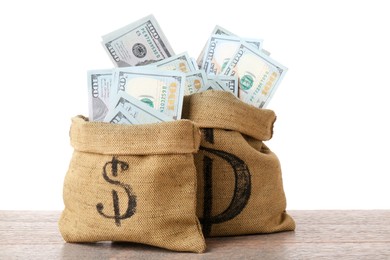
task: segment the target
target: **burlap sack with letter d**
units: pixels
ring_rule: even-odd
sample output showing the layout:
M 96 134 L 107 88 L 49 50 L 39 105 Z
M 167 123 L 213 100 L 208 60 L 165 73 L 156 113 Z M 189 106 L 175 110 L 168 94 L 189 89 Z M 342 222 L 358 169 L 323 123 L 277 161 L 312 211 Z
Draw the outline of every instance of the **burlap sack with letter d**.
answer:
M 216 91 L 207 91 L 202 93 L 186 96 L 183 109 L 183 117 L 191 120 L 199 126 L 203 133 L 200 149 L 195 158 L 195 162 L 198 175 L 198 201 L 197 214 L 201 220 L 204 236 L 239 235 L 243 234 L 266 233 L 294 230 L 296 225 L 293 220 L 286 212 L 286 200 L 282 182 L 281 169 L 278 157 L 262 142 L 271 138 L 276 117 L 273 111 L 265 109 L 258 109 L 241 101 L 228 92 Z
M 193 155 L 198 149 L 200 141 L 200 131 L 191 121 L 185 120 L 155 124 L 141 125 L 120 125 L 96 122 L 90 122 L 85 118 L 79 116 L 72 119 L 70 137 L 74 152 L 64 183 L 63 196 L 65 207 L 59 221 L 59 229 L 64 239 L 69 242 L 124 241 L 142 243 L 178 251 L 204 252 L 205 243 L 196 213 L 196 172 Z

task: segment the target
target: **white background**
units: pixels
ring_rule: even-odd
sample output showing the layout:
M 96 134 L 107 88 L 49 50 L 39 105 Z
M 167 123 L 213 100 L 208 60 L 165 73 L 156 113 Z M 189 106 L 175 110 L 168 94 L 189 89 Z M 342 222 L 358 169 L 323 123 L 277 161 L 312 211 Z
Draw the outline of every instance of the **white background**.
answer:
M 216 23 L 242 37 L 263 38 L 265 49 L 271 52 L 271 56 L 290 69 L 268 107 L 276 112 L 278 119 L 275 125 L 273 139 L 266 143 L 279 157 L 282 166 L 288 209 L 390 209 L 390 170 L 389 83 L 390 43 L 389 33 L 390 15 L 385 1 L 233 1 L 52 1 L 1 1 L 0 3 L 0 98 L 1 123 L 0 130 L 0 209 L 62 210 L 62 185 L 72 152 L 69 142 L 70 118 L 78 114 L 88 115 L 86 79 L 86 70 L 114 67 L 101 45 L 101 36 L 150 14 L 154 14 L 176 53 L 187 51 L 193 57 L 197 57 Z

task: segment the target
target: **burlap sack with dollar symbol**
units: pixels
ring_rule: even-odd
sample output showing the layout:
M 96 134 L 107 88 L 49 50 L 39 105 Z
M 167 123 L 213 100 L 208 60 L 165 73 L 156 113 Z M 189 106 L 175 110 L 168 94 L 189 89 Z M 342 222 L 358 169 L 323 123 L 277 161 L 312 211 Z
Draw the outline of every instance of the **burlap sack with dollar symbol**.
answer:
M 125 241 L 141 243 L 178 251 L 204 252 L 205 242 L 196 213 L 196 172 L 193 155 L 198 149 L 201 135 L 199 130 L 192 122 L 185 120 L 155 124 L 133 126 L 94 122 L 88 122 L 86 118 L 79 116 L 72 119 L 70 134 L 71 143 L 74 148 L 74 153 L 64 181 L 63 196 L 65 207 L 59 221 L 59 229 L 65 241 L 70 242 Z
M 197 214 L 201 220 L 204 236 L 218 236 L 276 232 L 294 230 L 296 225 L 293 220 L 286 212 L 286 200 L 282 182 L 281 166 L 277 157 L 262 141 L 271 139 L 273 132 L 273 125 L 276 118 L 274 111 L 256 108 L 243 102 L 228 92 L 216 91 L 207 91 L 202 93 L 186 96 L 184 104 L 183 117 L 194 121 L 201 129 L 203 133 L 200 149 L 195 157 L 195 161 L 198 175 L 198 199 Z

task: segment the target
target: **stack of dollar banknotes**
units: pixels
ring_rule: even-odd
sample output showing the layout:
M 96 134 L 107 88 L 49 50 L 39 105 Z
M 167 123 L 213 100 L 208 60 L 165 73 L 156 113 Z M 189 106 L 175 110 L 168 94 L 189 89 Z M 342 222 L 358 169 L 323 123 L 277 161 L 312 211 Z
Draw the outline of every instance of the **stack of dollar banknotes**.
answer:
M 149 16 L 103 36 L 102 44 L 116 68 L 88 71 L 89 120 L 107 122 L 119 124 L 143 124 L 177 120 L 181 118 L 183 96 L 210 90 L 228 91 L 244 102 L 263 109 L 268 103 L 287 70 L 287 68 L 270 58 L 269 53 L 262 48 L 263 40 L 242 38 L 217 25 L 196 61 L 185 52 L 176 55 L 153 15 Z

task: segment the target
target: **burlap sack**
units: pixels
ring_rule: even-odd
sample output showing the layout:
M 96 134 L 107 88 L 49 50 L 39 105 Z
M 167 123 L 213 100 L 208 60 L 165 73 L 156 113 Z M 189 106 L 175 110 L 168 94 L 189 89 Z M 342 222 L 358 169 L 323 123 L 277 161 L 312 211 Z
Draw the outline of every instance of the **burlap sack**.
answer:
M 86 118 L 79 116 L 72 119 L 70 137 L 74 152 L 64 183 L 63 196 L 65 207 L 59 221 L 59 229 L 65 241 L 70 242 L 125 241 L 148 244 L 172 250 L 181 251 L 204 252 L 205 243 L 196 213 L 196 172 L 193 155 L 198 150 L 200 139 L 200 131 L 193 123 L 187 120 L 155 124 L 133 126 L 94 122 L 88 122 Z
M 204 236 L 218 236 L 276 232 L 280 231 L 295 230 L 295 224 L 293 220 L 286 212 L 286 201 L 282 181 L 281 168 L 278 158 L 262 141 L 271 139 L 273 132 L 273 124 L 276 118 L 274 111 L 256 108 L 241 101 L 228 92 L 216 91 L 207 91 L 202 93 L 190 95 L 185 97 L 183 112 L 183 117 L 194 121 L 201 129 L 203 133 L 200 149 L 195 158 L 195 162 L 198 175 L 198 193 L 197 214 L 201 220 Z

